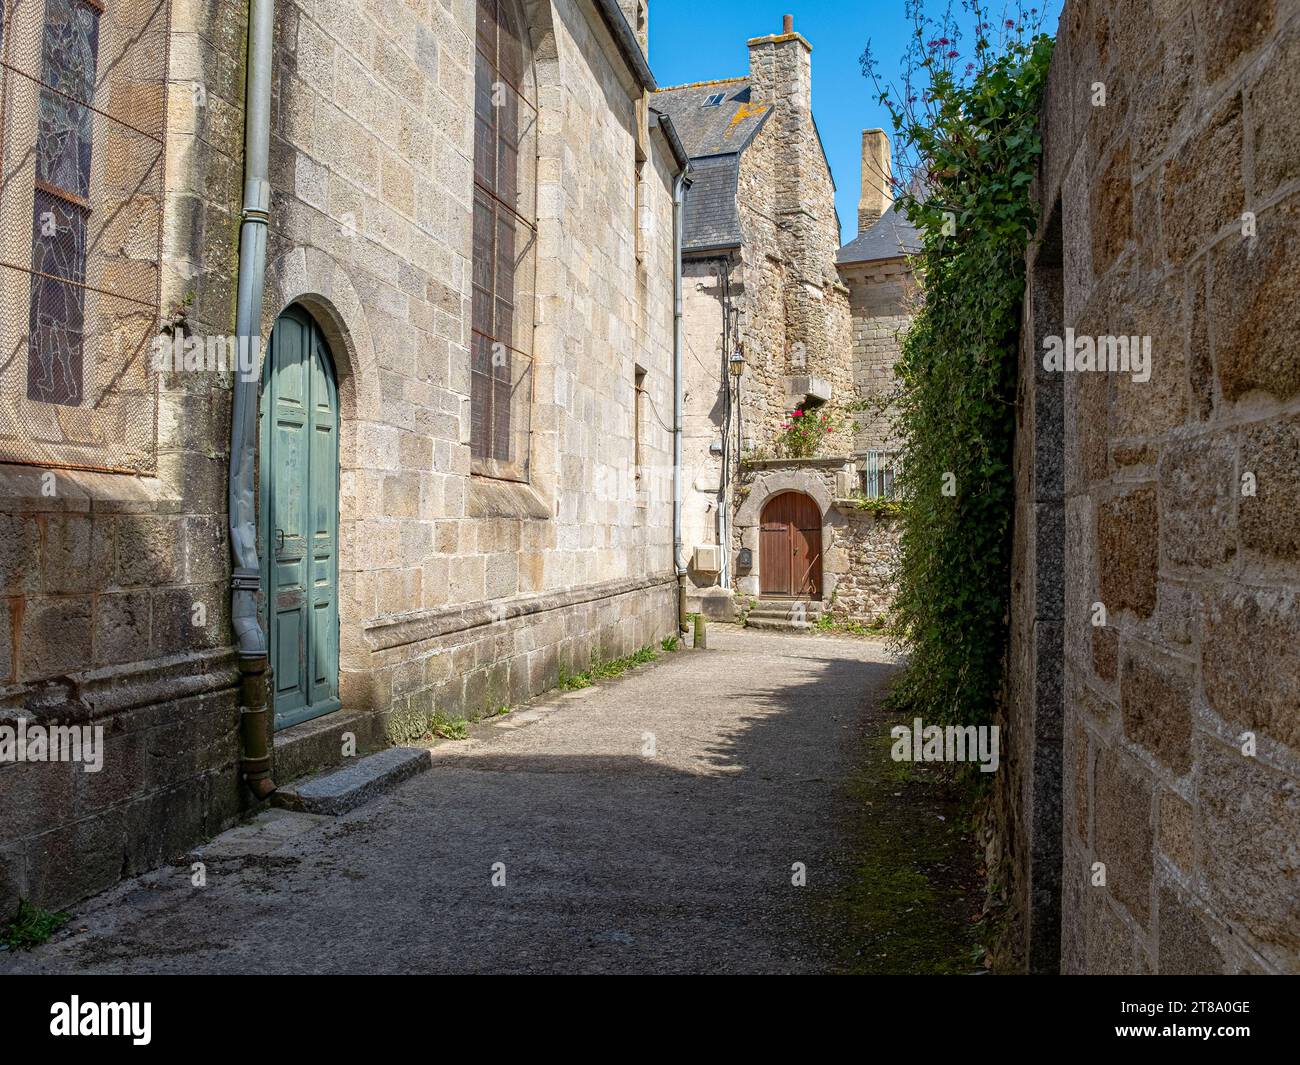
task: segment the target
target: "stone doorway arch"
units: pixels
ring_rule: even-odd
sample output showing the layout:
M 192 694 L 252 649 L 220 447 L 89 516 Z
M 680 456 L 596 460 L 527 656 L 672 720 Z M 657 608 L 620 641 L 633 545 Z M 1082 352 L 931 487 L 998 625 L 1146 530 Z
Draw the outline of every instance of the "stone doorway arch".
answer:
M 734 528 L 741 549 L 748 549 L 751 557 L 749 568 L 738 570 L 735 588 L 740 595 L 760 597 L 763 553 L 761 526 L 764 509 L 770 500 L 783 493 L 797 493 L 810 498 L 820 516 L 821 577 L 816 598 L 824 602 L 832 595 L 841 568 L 833 528 L 836 519 L 834 507 L 833 473 L 829 481 L 822 461 L 764 469 L 755 473 L 745 498 L 735 513 Z
M 815 502 L 805 492 L 785 491 L 771 496 L 763 507 L 760 520 L 759 553 L 760 593 L 765 597 L 792 597 L 820 600 L 822 580 L 822 518 Z

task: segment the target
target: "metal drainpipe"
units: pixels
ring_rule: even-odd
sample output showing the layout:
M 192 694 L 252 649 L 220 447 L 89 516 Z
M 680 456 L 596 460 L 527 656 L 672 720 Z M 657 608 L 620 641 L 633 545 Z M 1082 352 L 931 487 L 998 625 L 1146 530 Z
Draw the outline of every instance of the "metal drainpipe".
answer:
M 719 583 L 721 588 L 730 588 L 731 485 L 730 478 L 730 428 L 732 409 L 730 366 L 730 336 L 732 309 L 730 286 L 731 258 L 729 254 L 721 259 L 721 271 L 720 285 L 723 294 L 722 309 L 723 324 L 721 337 L 722 383 L 724 391 L 724 425 L 721 440 L 722 441 L 718 540 L 721 547 Z
M 231 611 L 241 674 L 241 769 L 248 787 L 258 799 L 264 799 L 277 789 L 271 777 L 271 736 L 267 693 L 268 667 L 267 641 L 257 616 L 257 601 L 260 585 L 254 493 L 255 436 L 258 393 L 258 364 L 270 196 L 268 176 L 274 0 L 250 0 L 245 115 L 245 179 L 241 220 L 236 331 L 241 368 L 236 375 L 233 393 L 228 501 L 231 550 L 233 561 Z
M 682 487 L 681 478 L 682 456 L 683 378 L 683 298 L 682 255 L 684 190 L 689 181 L 687 167 L 677 176 L 673 189 L 674 265 L 674 392 L 673 437 L 674 460 L 673 467 L 673 556 L 678 588 L 678 632 L 686 631 L 686 570 L 682 557 Z

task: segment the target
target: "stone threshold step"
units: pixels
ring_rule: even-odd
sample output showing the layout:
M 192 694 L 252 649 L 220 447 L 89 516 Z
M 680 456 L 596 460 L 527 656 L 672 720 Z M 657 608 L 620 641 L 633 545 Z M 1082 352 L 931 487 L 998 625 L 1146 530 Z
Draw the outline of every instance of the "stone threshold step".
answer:
M 396 747 L 359 758 L 350 764 L 278 789 L 271 800 L 276 806 L 307 813 L 335 816 L 344 814 L 394 787 L 399 783 L 429 769 L 431 765 L 430 752 L 425 748 Z
M 808 631 L 813 628 L 813 624 L 806 621 L 797 621 L 786 619 L 765 618 L 761 617 L 756 618 L 751 615 L 746 622 L 747 627 L 782 631 L 799 632 Z

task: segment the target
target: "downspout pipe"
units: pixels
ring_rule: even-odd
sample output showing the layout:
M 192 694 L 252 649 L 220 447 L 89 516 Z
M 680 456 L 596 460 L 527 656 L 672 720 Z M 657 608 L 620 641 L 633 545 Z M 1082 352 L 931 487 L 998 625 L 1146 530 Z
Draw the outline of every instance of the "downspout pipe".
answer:
M 231 614 L 241 673 L 241 771 L 255 798 L 264 799 L 277 789 L 271 775 L 271 731 L 267 692 L 268 670 L 267 640 L 258 618 L 257 603 L 261 585 L 254 495 L 260 338 L 270 200 L 269 168 L 272 56 L 275 10 L 274 0 L 249 0 L 244 156 L 245 176 L 241 221 L 236 323 L 239 367 L 233 388 L 228 503 L 232 569 Z
M 733 408 L 732 403 L 730 369 L 732 306 L 730 288 L 731 258 L 729 254 L 720 261 L 720 286 L 723 296 L 722 303 L 721 360 L 721 383 L 724 394 L 724 419 L 722 440 L 719 517 L 719 542 L 721 546 L 720 575 L 719 584 L 723 589 L 730 588 L 731 518 L 730 445 L 730 427 Z
M 687 573 L 683 557 L 682 515 L 682 433 L 683 411 L 683 281 L 682 260 L 684 192 L 689 180 L 687 166 L 678 174 L 673 187 L 674 261 L 673 278 L 674 322 L 673 345 L 674 370 L 673 445 L 673 555 L 678 588 L 677 607 L 679 632 L 686 632 Z

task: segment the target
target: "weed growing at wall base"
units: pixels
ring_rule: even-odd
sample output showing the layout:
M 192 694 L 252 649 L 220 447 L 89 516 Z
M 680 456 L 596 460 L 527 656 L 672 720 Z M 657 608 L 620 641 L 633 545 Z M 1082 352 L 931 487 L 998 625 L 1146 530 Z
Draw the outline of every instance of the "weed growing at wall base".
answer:
M 25 899 L 20 899 L 16 915 L 0 933 L 0 945 L 11 950 L 30 950 L 45 942 L 69 920 L 67 913 L 46 911 L 34 906 Z

